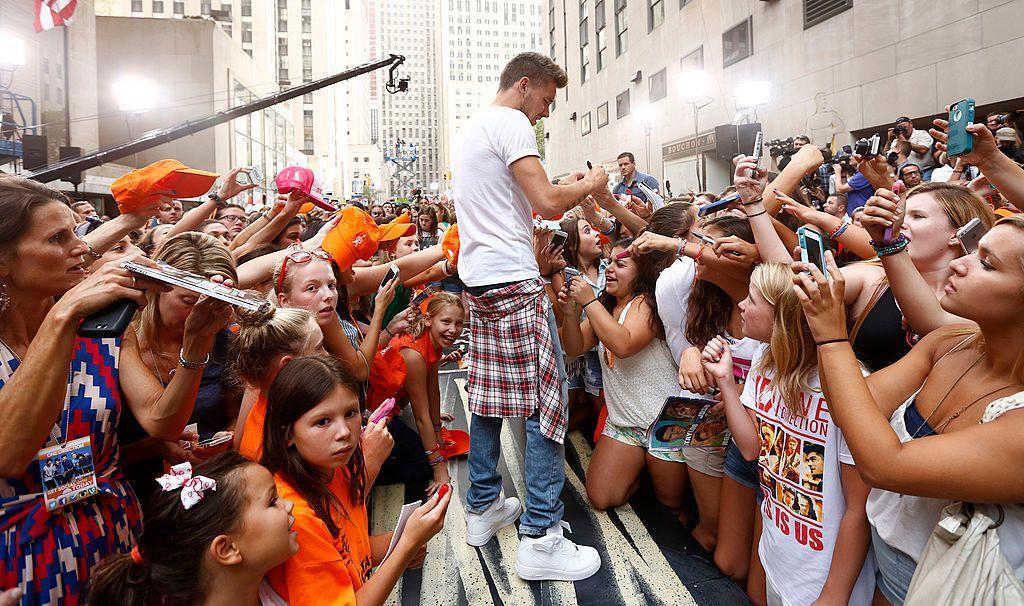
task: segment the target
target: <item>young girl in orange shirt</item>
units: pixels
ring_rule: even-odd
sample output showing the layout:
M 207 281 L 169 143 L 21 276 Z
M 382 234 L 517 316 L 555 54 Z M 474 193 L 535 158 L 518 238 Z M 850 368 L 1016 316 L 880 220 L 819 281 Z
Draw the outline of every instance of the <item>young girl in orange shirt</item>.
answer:
M 369 485 L 360 444 L 361 418 L 357 384 L 337 360 L 326 355 L 294 359 L 282 369 L 270 387 L 261 462 L 273 473 L 280 496 L 293 502 L 294 529 L 297 533 L 300 551 L 268 574 L 271 585 L 291 606 L 357 604 L 382 605 L 407 567 L 421 565 L 427 541 L 443 528 L 445 512 L 452 496 L 444 489 L 413 513 L 392 554 L 384 560 L 392 534 L 369 536 L 366 503 Z M 368 425 L 367 432 L 386 432 L 382 422 Z

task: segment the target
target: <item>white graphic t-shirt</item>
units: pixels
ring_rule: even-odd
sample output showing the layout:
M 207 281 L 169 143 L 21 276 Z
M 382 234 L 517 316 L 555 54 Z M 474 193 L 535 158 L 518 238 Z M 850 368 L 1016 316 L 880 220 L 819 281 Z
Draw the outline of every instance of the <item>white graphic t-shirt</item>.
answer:
M 753 359 L 753 367 L 743 388 L 741 402 L 756 413 L 760 448 L 758 460 L 760 487 L 765 497 L 761 507 L 763 529 L 759 545 L 759 555 L 768 577 L 788 605 L 807 605 L 817 599 L 828 576 L 837 536 L 846 505 L 840 477 L 840 464 L 854 465 L 854 461 L 838 427 L 832 420 L 816 373 L 810 381 L 811 392 L 799 394 L 803 415 L 793 415 L 773 385 L 773 374 L 757 371 L 763 350 Z M 874 587 L 874 564 L 869 553 L 848 602 L 852 605 L 870 604 Z

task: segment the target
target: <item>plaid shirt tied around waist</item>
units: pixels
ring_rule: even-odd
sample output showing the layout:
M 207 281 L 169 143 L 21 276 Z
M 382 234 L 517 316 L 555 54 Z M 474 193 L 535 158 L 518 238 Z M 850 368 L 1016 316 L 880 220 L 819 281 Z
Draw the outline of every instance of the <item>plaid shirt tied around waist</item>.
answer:
M 565 405 L 562 401 L 554 344 L 547 320 L 550 303 L 546 298 L 544 281 L 537 278 L 519 282 L 475 296 L 468 297 L 472 313 L 470 320 L 471 340 L 468 379 L 468 401 L 470 412 L 481 416 L 509 418 L 531 416 L 535 410 L 539 410 L 541 432 L 545 437 L 562 444 L 567 431 L 567 417 Z

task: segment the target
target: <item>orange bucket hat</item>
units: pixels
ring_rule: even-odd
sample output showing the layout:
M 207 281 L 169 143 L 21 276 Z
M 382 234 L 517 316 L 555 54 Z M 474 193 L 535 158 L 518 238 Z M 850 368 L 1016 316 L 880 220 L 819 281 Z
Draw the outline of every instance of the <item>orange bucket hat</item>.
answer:
M 189 168 L 179 161 L 171 159 L 159 161 L 121 176 L 111 184 L 111 192 L 117 203 L 120 212 L 125 213 L 131 212 L 147 203 L 152 195 L 166 195 L 172 198 L 188 198 L 197 197 L 209 191 L 219 176 L 215 173 Z
M 453 267 L 457 266 L 460 248 L 460 240 L 458 230 L 458 223 L 452 225 L 445 233 L 441 243 L 442 247 L 442 251 L 449 264 Z
M 416 225 L 411 223 L 410 214 L 408 211 L 403 213 L 391 221 L 380 226 L 380 241 L 387 241 L 396 240 L 399 238 L 411 235 L 416 232 Z
M 333 256 L 340 270 L 345 271 L 352 267 L 356 260 L 368 260 L 377 250 L 380 239 L 380 228 L 367 213 L 354 206 L 343 209 L 340 214 L 341 218 L 338 224 L 327 235 L 322 244 L 322 248 Z

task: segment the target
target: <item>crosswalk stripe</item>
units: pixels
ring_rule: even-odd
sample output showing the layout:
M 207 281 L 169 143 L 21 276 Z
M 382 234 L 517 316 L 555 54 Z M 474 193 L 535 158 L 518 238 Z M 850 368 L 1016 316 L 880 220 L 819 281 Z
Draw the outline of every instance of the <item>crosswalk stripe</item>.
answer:
M 648 586 L 647 590 L 641 593 L 661 599 L 667 605 L 696 605 L 695 601 L 671 567 L 660 548 L 655 542 L 629 503 L 614 509 L 616 514 L 632 540 L 635 549 L 627 543 L 623 547 L 631 555 L 628 559 Z M 589 468 L 593 450 L 580 433 L 574 432 L 568 439 L 578 455 L 584 472 Z M 604 522 L 611 524 L 607 513 L 598 513 L 599 520 L 604 528 Z M 579 482 L 578 476 L 572 472 L 575 481 Z M 616 528 L 616 534 L 621 537 L 621 533 Z

